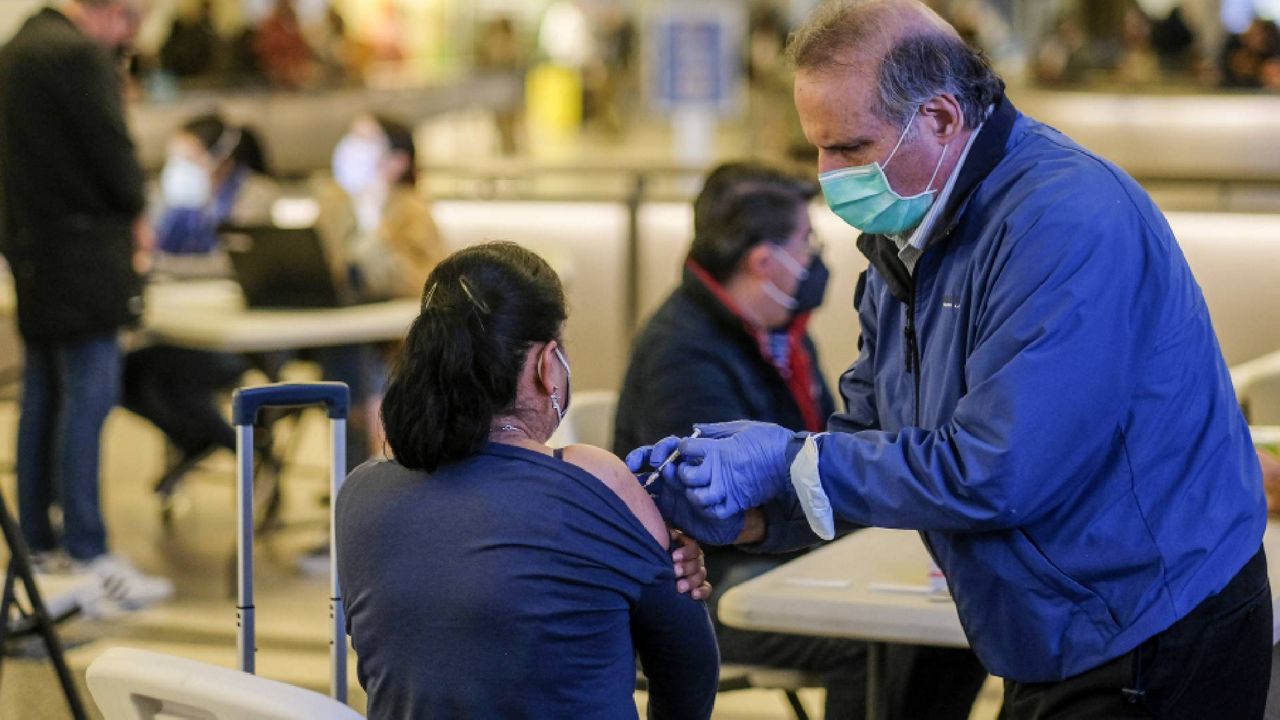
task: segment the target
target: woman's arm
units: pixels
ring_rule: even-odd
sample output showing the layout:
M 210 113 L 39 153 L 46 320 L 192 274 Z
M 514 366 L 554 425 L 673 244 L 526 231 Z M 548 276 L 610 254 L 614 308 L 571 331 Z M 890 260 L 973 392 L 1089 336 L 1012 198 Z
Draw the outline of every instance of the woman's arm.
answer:
M 669 548 L 669 532 L 664 521 L 655 504 L 624 463 L 610 452 L 590 445 L 575 444 L 564 448 L 564 460 L 580 467 L 597 478 L 621 499 L 660 545 L 665 549 Z
M 720 660 L 714 629 L 704 604 L 677 593 L 672 574 L 664 573 L 644 589 L 632 612 L 631 623 L 633 641 L 649 684 L 649 717 L 658 720 L 673 718 L 693 720 L 710 717 L 717 692 Z

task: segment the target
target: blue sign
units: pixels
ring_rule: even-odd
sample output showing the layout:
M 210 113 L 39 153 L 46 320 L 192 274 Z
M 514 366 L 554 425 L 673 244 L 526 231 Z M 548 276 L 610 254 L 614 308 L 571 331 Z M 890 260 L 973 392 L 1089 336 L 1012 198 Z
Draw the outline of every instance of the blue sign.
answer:
M 722 112 L 731 111 L 736 106 L 741 78 L 740 25 L 734 22 L 734 14 L 715 10 L 704 12 L 672 10 L 656 19 L 651 30 L 651 51 L 653 100 L 658 109 L 670 111 L 680 108 L 700 108 Z

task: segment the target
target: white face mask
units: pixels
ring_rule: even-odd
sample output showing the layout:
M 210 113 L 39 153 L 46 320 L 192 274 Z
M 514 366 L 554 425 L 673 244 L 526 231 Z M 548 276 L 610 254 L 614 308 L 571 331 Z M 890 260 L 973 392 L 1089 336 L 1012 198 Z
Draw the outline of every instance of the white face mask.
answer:
M 571 390 L 570 392 L 571 371 L 570 367 L 565 357 L 558 346 L 552 350 L 565 370 L 566 375 L 564 401 L 562 406 L 559 397 L 556 393 L 552 393 L 551 398 L 551 402 L 554 412 L 557 414 L 558 422 L 563 420 L 569 408 Z
M 171 208 L 195 209 L 205 207 L 210 201 L 212 193 L 212 183 L 208 172 L 198 163 L 184 156 L 176 155 L 168 157 L 160 178 L 160 186 L 163 199 L 166 205 Z
M 348 194 L 354 197 L 362 195 L 376 186 L 380 178 L 379 173 L 385 149 L 384 144 L 369 138 L 348 134 L 335 147 L 332 160 L 332 167 L 335 180 Z
M 770 249 L 779 263 L 800 282 L 804 281 L 809 271 L 792 256 L 776 244 L 771 244 Z M 774 283 L 766 278 L 761 288 L 769 298 L 785 309 L 790 311 L 796 309 L 798 305 L 797 300 L 792 296 L 784 292 Z

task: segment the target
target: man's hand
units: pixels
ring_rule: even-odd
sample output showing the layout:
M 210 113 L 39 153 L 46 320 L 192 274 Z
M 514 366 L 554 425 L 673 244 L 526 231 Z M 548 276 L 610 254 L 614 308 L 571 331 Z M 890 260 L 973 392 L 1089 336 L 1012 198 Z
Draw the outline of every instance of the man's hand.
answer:
M 132 232 L 133 236 L 133 268 L 139 274 L 145 274 L 151 269 L 153 252 L 156 242 L 156 236 L 153 228 L 144 214 L 134 220 Z
M 695 426 L 703 437 L 686 439 L 679 442 L 680 457 L 676 474 L 688 496 L 703 513 L 721 519 L 738 518 L 740 523 L 744 511 L 761 505 L 782 493 L 789 482 L 788 449 L 796 434 L 778 425 L 744 421 Z M 654 455 L 665 446 L 660 442 L 655 448 Z
M 678 592 L 689 595 L 693 600 L 706 600 L 710 595 L 713 587 L 708 583 L 704 555 L 696 540 L 677 530 L 673 530 L 671 534 L 675 547 L 672 553 Z
M 1280 459 L 1265 450 L 1256 450 L 1261 467 L 1265 494 L 1267 502 L 1268 512 L 1273 515 L 1280 514 Z

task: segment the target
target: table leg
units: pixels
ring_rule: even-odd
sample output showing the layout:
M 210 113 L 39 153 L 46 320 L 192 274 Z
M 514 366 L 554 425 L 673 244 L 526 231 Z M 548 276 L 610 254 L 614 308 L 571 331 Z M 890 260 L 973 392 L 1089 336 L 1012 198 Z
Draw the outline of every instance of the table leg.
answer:
M 879 720 L 883 685 L 884 666 L 887 644 L 882 642 L 868 642 L 867 667 L 866 720 Z

